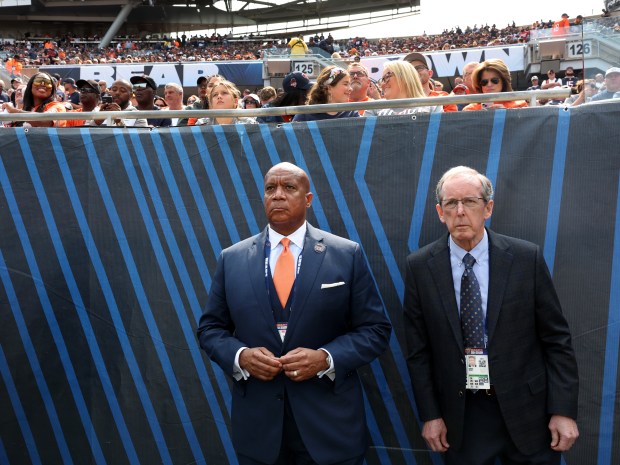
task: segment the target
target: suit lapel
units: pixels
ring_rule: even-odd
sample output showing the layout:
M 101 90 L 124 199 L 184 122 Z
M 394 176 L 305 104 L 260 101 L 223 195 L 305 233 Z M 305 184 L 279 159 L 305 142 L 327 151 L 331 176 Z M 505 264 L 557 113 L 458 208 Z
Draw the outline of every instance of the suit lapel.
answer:
M 296 323 L 299 319 L 306 306 L 306 302 L 309 302 L 309 295 L 318 276 L 321 265 L 325 256 L 328 251 L 323 241 L 321 231 L 313 227 L 308 223 L 304 245 L 300 270 L 295 283 L 295 293 L 292 305 L 290 318 L 285 340 L 285 344 L 290 341 L 296 328 Z
M 431 251 L 431 257 L 428 261 L 428 265 L 432 276 L 437 286 L 439 297 L 443 308 L 455 338 L 460 347 L 464 352 L 462 333 L 457 304 L 455 296 L 454 285 L 452 277 L 452 270 L 450 260 L 450 252 L 448 246 L 448 236 L 446 235 L 436 242 Z
M 497 323 L 504 295 L 513 258 L 509 250 L 509 245 L 501 237 L 489 230 L 487 230 L 489 237 L 489 285 L 487 309 L 487 323 L 488 327 L 489 345 L 492 340 Z
M 270 302 L 268 293 L 266 288 L 265 269 L 265 247 L 268 231 L 267 227 L 263 232 L 257 236 L 251 247 L 248 250 L 248 275 L 258 304 L 259 310 L 278 342 L 281 343 L 281 339 L 276 327 Z

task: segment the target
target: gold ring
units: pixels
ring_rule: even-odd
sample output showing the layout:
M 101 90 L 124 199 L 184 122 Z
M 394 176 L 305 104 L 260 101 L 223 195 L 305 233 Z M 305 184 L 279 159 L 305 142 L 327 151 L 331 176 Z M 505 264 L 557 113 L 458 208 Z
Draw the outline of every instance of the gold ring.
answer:
M 296 377 L 298 376 L 298 371 L 296 370 L 293 371 L 293 376 Z

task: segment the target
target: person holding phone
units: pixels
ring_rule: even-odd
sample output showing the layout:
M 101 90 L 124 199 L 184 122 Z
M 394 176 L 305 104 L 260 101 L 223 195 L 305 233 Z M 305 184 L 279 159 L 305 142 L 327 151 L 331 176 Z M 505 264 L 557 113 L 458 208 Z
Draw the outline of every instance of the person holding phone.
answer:
M 490 59 L 480 63 L 473 72 L 472 76 L 472 80 L 476 93 L 485 94 L 508 92 L 513 92 L 511 84 L 511 78 L 510 71 L 505 63 L 499 59 Z M 496 102 L 474 103 L 468 105 L 463 108 L 463 111 L 471 111 L 510 108 L 521 108 L 529 106 L 526 101 L 520 100 L 518 101 Z

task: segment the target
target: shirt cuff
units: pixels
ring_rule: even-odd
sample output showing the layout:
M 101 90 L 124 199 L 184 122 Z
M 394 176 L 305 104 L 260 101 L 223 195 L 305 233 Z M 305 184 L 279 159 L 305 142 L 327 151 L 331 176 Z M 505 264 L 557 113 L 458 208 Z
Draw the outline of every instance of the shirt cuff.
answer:
M 323 348 L 318 349 L 321 350 L 325 352 L 329 357 L 330 361 L 330 366 L 325 370 L 318 372 L 317 375 L 320 378 L 324 376 L 325 375 L 332 381 L 334 381 L 336 376 L 335 371 L 334 361 L 332 356 L 330 352 Z
M 250 377 L 250 373 L 246 370 L 241 368 L 239 364 L 239 359 L 240 355 L 243 350 L 247 349 L 247 347 L 241 347 L 237 352 L 235 356 L 234 364 L 233 369 L 233 378 L 237 381 L 246 380 Z

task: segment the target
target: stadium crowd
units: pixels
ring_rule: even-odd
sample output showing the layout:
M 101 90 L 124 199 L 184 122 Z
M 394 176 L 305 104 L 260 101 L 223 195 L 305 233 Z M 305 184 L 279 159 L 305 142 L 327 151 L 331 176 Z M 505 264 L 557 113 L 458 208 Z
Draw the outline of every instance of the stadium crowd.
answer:
M 77 42 L 66 36 L 59 43 L 48 39 L 39 48 L 26 41 L 26 53 L 16 53 L 7 59 L 5 66 L 11 78 L 10 87 L 0 80 L 0 108 L 4 113 L 45 112 L 65 112 L 236 109 L 356 102 L 472 94 L 512 92 L 510 71 L 505 63 L 496 59 L 467 63 L 463 69 L 463 76 L 456 77 L 452 93 L 443 92 L 441 82 L 432 79 L 434 73 L 422 51 L 430 51 L 523 42 L 527 41 L 532 31 L 544 30 L 551 24 L 552 31 L 565 31 L 581 25 L 581 15 L 571 23 L 565 13 L 559 22 L 536 22 L 530 30 L 510 25 L 500 30 L 494 26 L 456 28 L 439 35 L 375 40 L 355 38 L 337 45 L 331 35 L 311 37 L 307 44 L 301 36 L 271 46 L 291 49 L 291 54 L 305 53 L 309 46 L 317 46 L 336 56 L 335 44 L 350 58 L 348 69 L 332 65 L 324 68 L 314 84 L 303 73 L 291 73 L 284 78 L 282 90 L 268 87 L 252 92 L 249 88 L 242 91 L 222 76 L 200 77 L 197 82 L 198 94 L 185 98 L 183 87 L 175 83 L 156 83 L 149 75 L 133 76 L 130 81 L 120 79 L 112 83 L 79 80 L 38 72 L 26 83 L 21 79 L 22 62 L 41 64 L 41 55 L 50 60 L 76 64 L 112 61 L 120 62 L 147 61 L 154 58 L 158 61 L 201 61 L 224 57 L 240 59 L 255 59 L 259 51 L 246 49 L 229 51 L 231 46 L 228 38 L 214 35 L 210 38 L 187 37 L 146 44 L 128 39 L 105 51 L 97 50 L 91 41 Z M 167 118 L 163 112 L 161 118 L 134 118 L 114 119 L 112 124 L 126 126 L 163 126 L 304 121 L 345 117 L 374 116 L 427 112 L 471 111 L 504 108 L 521 108 L 529 106 L 524 100 L 486 104 L 446 105 L 305 114 L 289 116 L 210 118 Z M 533 76 L 531 90 L 565 87 L 572 89 L 572 95 L 567 99 L 540 102 L 549 105 L 575 105 L 620 97 L 620 68 L 613 67 L 591 80 L 579 79 L 570 66 L 563 77 L 556 76 L 554 70 L 549 70 L 545 79 L 541 83 L 538 76 Z M 387 62 L 380 80 L 375 83 L 359 59 L 360 55 L 384 55 L 407 52 L 402 60 Z M 23 123 L 16 121 L 14 125 L 74 126 L 110 124 L 111 119 Z M 164 85 L 163 95 L 156 95 L 160 85 Z M 248 42 L 257 37 L 247 37 Z

